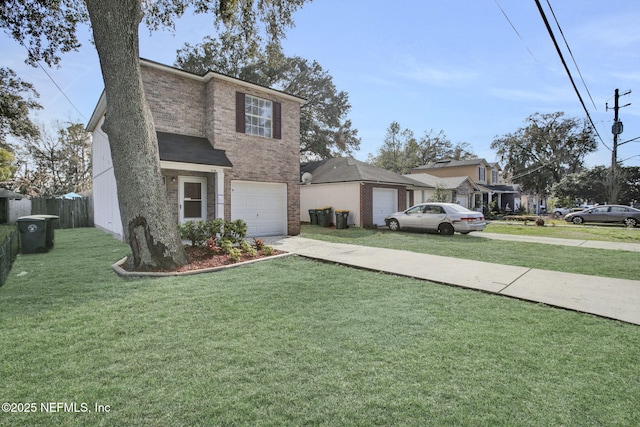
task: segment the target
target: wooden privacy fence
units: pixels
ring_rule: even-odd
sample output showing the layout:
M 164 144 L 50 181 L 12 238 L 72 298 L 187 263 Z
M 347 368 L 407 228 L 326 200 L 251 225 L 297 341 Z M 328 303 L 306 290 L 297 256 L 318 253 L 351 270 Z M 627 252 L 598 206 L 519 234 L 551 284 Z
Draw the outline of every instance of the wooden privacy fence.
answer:
M 90 227 L 94 227 L 93 210 L 93 199 L 89 197 L 69 199 L 45 198 L 32 198 L 31 215 L 42 214 L 55 215 L 59 216 L 59 220 L 54 222 L 56 228 L 66 229 L 71 228 Z

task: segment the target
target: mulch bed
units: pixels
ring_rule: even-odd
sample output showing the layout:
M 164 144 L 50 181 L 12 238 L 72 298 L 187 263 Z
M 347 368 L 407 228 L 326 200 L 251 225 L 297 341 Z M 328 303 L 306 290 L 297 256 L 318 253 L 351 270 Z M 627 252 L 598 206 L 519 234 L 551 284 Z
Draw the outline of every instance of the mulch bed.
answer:
M 269 255 L 265 255 L 262 250 L 258 251 L 257 252 L 256 256 L 250 256 L 247 254 L 243 253 L 238 261 L 231 260 L 230 256 L 226 254 L 216 254 L 209 249 L 204 247 L 185 246 L 185 250 L 187 254 L 189 262 L 188 264 L 174 271 L 178 272 L 191 271 L 218 267 L 241 262 L 263 258 L 281 254 L 285 252 L 279 251 L 274 249 Z

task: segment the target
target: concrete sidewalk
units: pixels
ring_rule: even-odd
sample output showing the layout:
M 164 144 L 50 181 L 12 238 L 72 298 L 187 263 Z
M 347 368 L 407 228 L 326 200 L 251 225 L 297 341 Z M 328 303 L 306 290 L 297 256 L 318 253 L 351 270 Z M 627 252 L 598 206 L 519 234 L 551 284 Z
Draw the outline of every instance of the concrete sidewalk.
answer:
M 407 251 L 326 242 L 298 237 L 285 236 L 268 241 L 276 249 L 292 252 L 305 257 L 342 264 L 365 269 L 421 279 L 444 284 L 459 286 L 546 304 L 640 325 L 640 281 L 600 277 L 565 273 L 423 254 Z
M 612 250 L 619 250 L 636 252 L 640 252 L 640 244 L 636 243 L 615 242 L 607 241 L 579 240 L 544 237 L 517 235 L 513 235 L 494 233 L 488 233 L 482 232 L 469 234 L 470 236 L 497 240 L 518 241 L 556 245 L 588 248 Z

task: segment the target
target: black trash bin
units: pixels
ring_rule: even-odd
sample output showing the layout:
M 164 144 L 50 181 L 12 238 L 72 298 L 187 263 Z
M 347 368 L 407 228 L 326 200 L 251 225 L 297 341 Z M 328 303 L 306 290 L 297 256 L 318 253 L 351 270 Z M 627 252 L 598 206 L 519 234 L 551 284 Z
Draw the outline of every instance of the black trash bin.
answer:
M 349 211 L 347 210 L 337 210 L 335 211 L 336 219 L 336 229 L 344 229 L 348 228 L 348 221 Z
M 310 220 L 311 225 L 317 225 L 318 223 L 317 209 L 309 209 L 308 212 L 309 212 Z
M 316 210 L 317 214 L 318 221 L 318 225 L 322 227 L 329 227 L 331 218 L 330 215 L 332 207 L 328 207 L 326 208 L 321 208 Z
M 38 215 L 31 215 L 32 218 L 42 218 L 46 220 L 46 245 L 48 249 L 52 249 L 54 246 L 54 220 L 59 219 L 59 216 L 53 215 L 49 215 L 42 214 Z
M 45 218 L 30 217 L 22 217 L 17 219 L 18 230 L 19 228 L 21 253 L 23 254 L 44 253 L 49 251 L 46 241 L 47 235 L 47 221 Z

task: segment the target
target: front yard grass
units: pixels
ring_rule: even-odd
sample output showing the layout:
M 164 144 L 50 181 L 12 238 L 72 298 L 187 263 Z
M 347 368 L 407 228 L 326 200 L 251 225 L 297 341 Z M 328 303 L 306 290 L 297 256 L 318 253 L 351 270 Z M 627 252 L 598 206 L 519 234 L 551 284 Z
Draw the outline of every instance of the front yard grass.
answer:
M 37 403 L 37 413 L 0 413 L 0 425 L 22 426 L 43 425 L 85 426 L 90 425 L 236 425 L 267 426 L 304 425 L 528 425 L 633 426 L 640 422 L 640 328 L 624 323 L 474 291 L 290 257 L 197 276 L 124 281 L 113 274 L 109 265 L 129 252 L 127 246 L 94 229 L 56 230 L 56 247 L 47 254 L 18 256 L 6 285 L 0 288 L 0 394 L 2 402 Z M 91 412 L 43 413 L 39 405 L 46 402 L 85 403 Z M 95 403 L 109 407 L 109 412 L 94 413 Z
M 302 225 L 302 237 L 335 242 L 402 250 L 423 253 L 540 269 L 598 276 L 637 280 L 640 276 L 639 252 L 612 250 L 605 250 L 524 242 L 495 240 L 478 237 L 482 232 L 463 235 L 457 233 L 452 236 L 415 232 L 393 232 L 382 228 L 377 230 L 358 228 L 338 229 L 306 225 Z M 504 232 L 510 231 L 516 235 L 518 226 L 504 225 L 500 230 Z M 627 231 L 638 231 L 621 228 L 617 231 L 623 236 Z M 541 229 L 547 227 L 519 226 L 528 229 Z M 486 232 L 499 232 L 489 225 Z M 545 235 L 550 238 L 559 235 Z
M 485 231 L 493 233 L 527 235 L 543 237 L 549 237 L 579 240 L 591 240 L 636 243 L 640 243 L 640 228 L 631 228 L 625 227 L 620 224 L 606 224 L 594 225 L 590 224 L 578 225 L 570 224 L 561 219 L 557 220 L 555 219 L 545 218 L 545 227 L 536 226 L 534 222 L 518 223 L 493 222 L 489 223 Z

